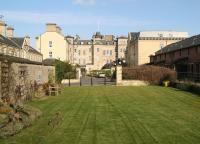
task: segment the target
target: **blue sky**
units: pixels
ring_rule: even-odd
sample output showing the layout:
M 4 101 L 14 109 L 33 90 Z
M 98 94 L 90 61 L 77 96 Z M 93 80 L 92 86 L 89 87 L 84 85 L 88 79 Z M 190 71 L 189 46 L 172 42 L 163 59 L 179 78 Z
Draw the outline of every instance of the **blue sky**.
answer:
M 149 30 L 164 30 L 187 31 L 191 35 L 200 34 L 200 12 L 199 10 L 200 0 L 0 0 L 0 15 L 4 15 L 4 19 L 7 23 L 15 28 L 15 36 L 20 36 L 29 35 L 33 39 L 40 34 L 44 32 L 45 28 L 45 23 L 50 22 L 56 23 L 60 25 L 65 35 L 72 35 L 79 34 L 83 39 L 90 38 L 93 33 L 98 30 L 98 23 L 100 31 L 104 34 L 126 35 L 130 32 Z

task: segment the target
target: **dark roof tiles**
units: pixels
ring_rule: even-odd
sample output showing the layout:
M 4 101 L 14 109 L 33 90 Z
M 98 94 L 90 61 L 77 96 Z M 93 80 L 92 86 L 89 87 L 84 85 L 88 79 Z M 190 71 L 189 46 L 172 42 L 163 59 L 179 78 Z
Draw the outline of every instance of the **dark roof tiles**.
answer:
M 182 49 L 194 46 L 196 46 L 200 45 L 200 35 L 196 35 L 196 36 L 191 37 L 184 40 L 180 41 L 176 43 L 171 44 L 165 47 L 161 50 L 157 51 L 156 54 L 159 54 L 166 53 Z

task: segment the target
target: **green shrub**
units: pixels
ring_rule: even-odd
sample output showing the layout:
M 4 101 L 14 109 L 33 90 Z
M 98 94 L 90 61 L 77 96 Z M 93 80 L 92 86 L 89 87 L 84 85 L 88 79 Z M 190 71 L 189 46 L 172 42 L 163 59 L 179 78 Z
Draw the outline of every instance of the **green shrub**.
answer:
M 76 77 L 76 70 L 72 65 L 67 62 L 59 61 L 60 60 L 55 60 L 56 77 L 56 82 L 58 83 L 62 83 L 60 82 L 64 79 L 68 79 L 70 77 L 72 79 Z

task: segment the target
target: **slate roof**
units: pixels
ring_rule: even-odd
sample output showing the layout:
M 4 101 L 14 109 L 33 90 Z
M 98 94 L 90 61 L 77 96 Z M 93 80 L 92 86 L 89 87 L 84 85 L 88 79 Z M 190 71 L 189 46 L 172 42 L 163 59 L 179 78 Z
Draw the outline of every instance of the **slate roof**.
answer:
M 114 45 L 114 41 L 110 41 L 102 40 L 97 40 L 97 42 L 96 40 L 94 44 L 97 45 Z
M 16 44 L 20 46 L 21 49 L 23 46 L 23 45 L 25 38 L 23 37 L 17 37 L 19 38 L 15 37 L 10 39 L 16 43 Z M 43 55 L 35 49 L 33 47 L 29 46 L 29 51 L 36 54 Z
M 67 35 L 66 38 L 75 38 L 73 36 Z
M 44 65 L 47 66 L 55 66 L 56 59 L 51 58 L 51 60 L 49 57 L 48 59 L 44 59 L 43 62 Z
M 122 36 L 118 37 L 118 39 L 127 39 L 129 38 L 125 36 Z
M 10 39 L 13 41 L 21 47 L 23 46 L 24 40 L 26 38 L 17 38 L 15 37 Z
M 1 43 L 14 47 L 20 48 L 20 46 L 15 43 L 15 42 L 10 39 L 7 38 L 0 34 L 0 43 Z
M 17 57 L 13 56 L 6 55 L 0 54 L 0 61 L 5 60 L 9 61 L 10 62 L 20 63 L 31 64 L 42 65 L 42 63 L 40 62 L 31 61 L 27 59 Z
M 131 40 L 138 40 L 149 39 L 149 40 L 153 39 L 157 39 L 157 40 L 161 39 L 165 40 L 166 39 L 177 39 L 182 40 L 186 38 L 188 38 L 188 34 L 187 32 L 183 32 L 169 31 L 144 31 L 140 32 L 132 32 L 130 33 L 131 37 Z
M 157 51 L 156 54 L 168 53 L 169 52 L 176 51 L 182 49 L 191 47 L 195 46 L 199 46 L 200 44 L 200 35 L 196 35 L 196 36 L 191 37 L 184 40 L 180 41 L 176 43 L 171 44 L 165 47 L 161 50 Z
M 43 55 L 35 49 L 33 47 L 29 46 L 29 51 L 36 54 L 41 55 Z
M 4 37 L 4 36 L 0 34 L 0 43 L 1 43 L 14 47 L 21 49 L 23 47 L 24 39 L 26 39 L 22 37 L 16 38 L 18 37 L 10 38 Z M 33 47 L 29 46 L 29 51 L 36 54 L 43 55 L 35 49 Z

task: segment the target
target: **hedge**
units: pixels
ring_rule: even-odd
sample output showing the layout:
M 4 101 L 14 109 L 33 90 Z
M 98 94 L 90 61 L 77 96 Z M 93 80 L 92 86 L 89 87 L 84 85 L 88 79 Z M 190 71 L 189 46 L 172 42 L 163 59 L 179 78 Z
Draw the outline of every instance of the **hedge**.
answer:
M 155 66 L 137 66 L 139 67 L 131 68 L 123 68 L 122 75 L 123 75 L 123 79 L 128 80 L 141 80 L 149 82 L 149 83 L 154 85 L 158 85 L 162 84 L 163 81 L 169 81 L 173 82 L 177 79 L 177 75 L 176 71 L 168 68 Z

